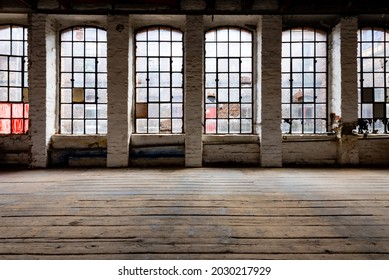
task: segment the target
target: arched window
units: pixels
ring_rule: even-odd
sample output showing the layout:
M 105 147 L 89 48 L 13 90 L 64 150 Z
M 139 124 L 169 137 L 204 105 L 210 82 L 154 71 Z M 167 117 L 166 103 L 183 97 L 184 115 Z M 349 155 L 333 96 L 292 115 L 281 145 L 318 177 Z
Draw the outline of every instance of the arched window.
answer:
M 388 123 L 389 113 L 389 67 L 388 63 L 389 55 L 389 30 L 381 28 L 364 28 L 359 30 L 358 35 L 358 124 L 358 129 L 360 133 L 389 133 Z
M 281 128 L 283 133 L 323 133 L 327 132 L 327 104 L 328 100 L 327 89 L 327 33 L 321 30 L 310 28 L 295 28 L 283 31 L 282 38 L 282 119 Z
M 0 134 L 27 134 L 29 125 L 28 82 L 27 32 L 27 28 L 15 25 L 1 25 L 0 28 Z
M 135 133 L 151 133 L 149 134 L 162 133 L 167 134 L 183 132 L 183 102 L 184 98 L 183 91 L 183 33 L 179 30 L 168 27 L 159 27 L 153 27 L 143 28 L 136 33 L 136 86 L 135 129 Z
M 242 28 L 234 27 L 223 27 L 209 30 L 205 35 L 205 96 L 204 100 L 205 114 L 205 134 L 249 134 L 253 132 L 253 46 L 252 44 L 253 36 L 251 31 Z
M 75 134 L 79 135 L 88 134 L 107 134 L 107 38 L 106 31 L 102 29 L 94 27 L 74 27 L 62 31 L 60 40 L 61 52 L 60 104 L 60 134 Z

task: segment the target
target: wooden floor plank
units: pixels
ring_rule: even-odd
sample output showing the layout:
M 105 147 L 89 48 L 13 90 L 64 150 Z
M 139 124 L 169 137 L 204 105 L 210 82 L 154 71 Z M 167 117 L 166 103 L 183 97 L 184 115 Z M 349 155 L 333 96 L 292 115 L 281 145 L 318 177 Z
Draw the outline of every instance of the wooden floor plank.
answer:
M 350 169 L 320 168 L 308 169 L 212 168 L 180 169 L 90 169 L 30 170 L 0 171 L 0 259 L 262 259 L 389 259 L 389 173 L 387 169 Z

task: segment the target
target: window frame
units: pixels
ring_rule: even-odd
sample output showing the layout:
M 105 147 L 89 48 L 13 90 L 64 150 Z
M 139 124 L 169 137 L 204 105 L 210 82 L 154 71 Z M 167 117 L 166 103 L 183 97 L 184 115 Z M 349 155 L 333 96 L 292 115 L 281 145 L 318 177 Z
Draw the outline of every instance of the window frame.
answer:
M 389 79 L 388 81 L 389 69 L 388 61 L 389 57 L 389 28 L 374 26 L 366 26 L 358 28 L 357 50 L 358 76 L 358 133 L 389 134 Z M 375 38 L 375 31 L 381 31 L 384 39 L 381 41 Z M 365 40 L 363 33 L 363 31 L 371 31 L 371 40 Z M 371 55 L 363 55 L 365 43 L 366 46 L 371 45 L 370 51 Z M 378 71 L 376 64 L 383 60 L 382 71 Z M 382 43 L 382 55 L 377 54 L 377 49 Z M 379 74 L 381 74 L 383 82 L 380 87 L 379 84 Z M 382 128 L 381 130 L 376 122 L 382 121 Z M 369 74 L 371 77 L 371 83 L 366 81 Z M 371 68 L 370 71 L 364 69 L 369 67 L 369 63 Z M 371 86 L 365 87 L 366 83 Z M 363 112 L 366 107 L 367 112 Z M 366 118 L 366 114 L 371 116 L 367 117 Z M 381 117 L 377 115 L 381 113 Z
M 107 90 L 108 76 L 107 64 L 108 60 L 107 54 L 108 44 L 107 38 L 108 34 L 106 29 L 99 26 L 87 25 L 75 25 L 60 30 L 59 35 L 59 45 L 60 49 L 59 54 L 59 97 L 58 130 L 59 134 L 64 135 L 106 135 L 108 128 L 108 94 Z M 95 44 L 95 55 L 87 55 L 87 44 Z M 75 125 L 74 121 L 82 121 L 83 133 L 75 132 Z M 84 45 L 80 55 L 74 55 L 75 46 L 78 42 Z M 70 132 L 64 132 L 62 126 L 62 121 L 68 121 L 70 124 Z M 83 39 L 76 40 L 74 32 L 80 29 L 83 29 Z M 62 109 L 64 104 L 70 106 L 70 117 L 64 117 L 65 113 Z M 69 50 L 70 54 L 65 55 L 63 51 L 64 46 L 63 43 L 67 43 L 71 46 Z M 74 116 L 74 112 L 78 107 L 82 112 L 83 118 L 78 118 Z M 70 85 L 64 87 L 64 75 L 70 75 Z M 87 39 L 87 30 L 91 30 L 95 37 L 94 41 Z M 71 70 L 64 64 L 65 59 L 70 60 Z M 70 39 L 63 38 L 66 32 L 70 32 Z M 80 82 L 75 83 L 75 78 L 76 74 L 80 79 Z M 92 81 L 87 87 L 87 76 Z M 91 68 L 87 70 L 87 62 L 90 63 Z M 104 33 L 101 39 L 99 38 L 102 31 Z M 88 109 L 92 116 L 87 116 Z M 75 61 L 79 64 L 77 69 Z M 88 128 L 88 121 L 91 121 Z M 91 94 L 87 94 L 88 89 Z M 102 85 L 98 85 L 101 81 Z M 68 91 L 67 95 L 64 91 Z
M 181 134 L 185 133 L 184 112 L 185 91 L 184 82 L 184 32 L 178 28 L 167 25 L 152 25 L 138 28 L 134 34 L 135 84 L 134 105 L 134 134 L 142 134 L 153 135 L 162 134 L 166 135 L 173 134 Z M 161 30 L 169 31 L 169 39 L 165 38 L 161 40 Z M 170 108 L 170 113 L 163 115 L 161 113 L 164 106 Z M 157 38 L 149 38 L 151 31 L 158 31 Z M 161 48 L 162 44 L 169 45 L 170 50 L 165 51 Z M 158 108 L 158 114 L 152 115 L 151 108 Z M 174 45 L 178 45 L 179 49 L 178 53 L 173 53 Z M 159 49 L 152 51 L 151 49 L 152 44 L 156 44 Z M 170 65 L 166 67 L 161 61 L 169 61 Z M 141 84 L 138 79 L 143 76 L 145 84 Z M 137 49 L 142 44 L 146 45 L 144 50 Z M 174 79 L 182 80 L 175 85 Z M 174 33 L 178 33 L 178 38 L 174 38 Z M 178 110 L 174 114 L 174 107 Z M 152 75 L 155 81 L 150 80 Z M 177 126 L 175 130 L 174 121 Z M 145 60 L 142 65 L 141 60 Z M 151 68 L 154 65 L 156 69 Z M 168 83 L 164 85 L 164 81 Z M 167 124 L 165 128 L 164 123 Z
M 204 93 L 203 108 L 204 128 L 203 133 L 206 135 L 250 135 L 254 133 L 255 113 L 255 105 L 254 82 L 255 78 L 254 57 L 254 52 L 255 34 L 252 30 L 239 26 L 225 25 L 210 28 L 204 32 Z M 230 30 L 239 30 L 239 39 L 230 40 Z M 242 47 L 247 44 L 250 44 L 250 55 L 242 55 Z M 226 55 L 218 55 L 218 46 L 227 46 Z M 230 55 L 230 46 L 239 47 L 239 55 Z M 227 40 L 219 40 L 217 37 L 218 32 L 227 32 Z M 208 46 L 214 44 L 214 54 L 207 55 Z M 238 120 L 239 124 L 239 129 L 233 130 L 232 120 Z M 211 32 L 215 32 L 215 38 L 212 40 L 207 40 L 207 35 Z M 221 76 L 227 79 L 228 86 L 223 86 L 220 81 Z M 226 131 L 220 131 L 222 120 L 226 123 Z M 244 130 L 242 122 L 247 121 L 249 128 L 248 130 Z M 232 86 L 234 76 L 237 76 L 238 83 Z M 215 66 L 207 67 L 212 60 L 216 61 Z M 243 101 L 243 92 L 245 92 L 249 101 Z M 250 39 L 245 40 L 242 36 L 243 31 Z M 244 82 L 244 74 L 252 78 Z M 234 66 L 233 62 L 238 60 L 238 67 Z M 224 67 L 227 62 L 226 70 L 218 70 Z M 212 76 L 216 79 L 213 87 L 213 85 Z M 243 65 L 249 68 L 243 70 Z M 235 99 L 231 97 L 234 91 Z M 237 113 L 236 107 L 239 107 L 239 113 Z M 223 91 L 226 98 L 222 98 Z M 228 106 L 223 109 L 223 104 Z M 250 86 L 244 86 L 247 82 Z M 244 117 L 244 113 L 249 117 Z M 245 110 L 242 108 L 245 104 Z M 210 72 L 207 68 L 211 68 Z
M 1 42 L 9 43 L 9 54 L 0 54 L 0 57 L 4 57 L 6 61 L 5 67 L 0 69 L 1 73 L 6 73 L 6 79 L 0 79 L 6 84 L 2 84 L 0 88 L 5 89 L 6 93 L 5 94 L 6 100 L 0 100 L 0 105 L 4 105 L 3 111 L 8 115 L 8 117 L 0 118 L 0 121 L 9 122 L 10 132 L 0 133 L 0 135 L 24 135 L 28 134 L 29 128 L 29 113 L 28 90 L 28 27 L 22 24 L 8 24 L 0 24 L 0 27 L 4 28 L 8 27 L 9 35 L 9 39 L 0 39 Z M 22 28 L 22 39 L 13 38 L 13 28 Z M 14 43 L 22 43 L 22 54 L 14 54 L 14 49 L 13 47 Z M 20 69 L 11 69 L 10 64 L 11 59 L 20 60 Z M 12 84 L 10 75 L 13 73 L 19 73 L 20 83 Z M 19 97 L 18 101 L 11 97 L 10 91 L 13 89 L 19 89 L 19 93 L 13 93 L 20 96 Z M 14 129 L 14 128 L 18 122 L 18 129 Z
M 281 129 L 283 134 L 327 134 L 329 131 L 329 119 L 328 115 L 329 105 L 329 32 L 323 29 L 303 25 L 303 26 L 292 27 L 284 29 L 282 36 L 281 74 L 282 80 L 281 89 L 282 93 L 281 102 L 282 109 L 281 122 Z M 293 56 L 293 44 L 301 44 L 301 55 Z M 313 55 L 303 53 L 305 44 L 313 45 Z M 301 31 L 301 40 L 296 40 L 292 38 L 293 31 Z M 313 39 L 309 40 L 304 39 L 304 31 L 309 32 L 313 32 Z M 319 44 L 325 44 L 325 50 L 324 55 L 318 55 Z M 294 77 L 298 77 L 301 74 L 301 86 L 293 85 Z M 311 60 L 313 69 L 312 71 L 306 71 L 305 69 L 309 64 L 309 60 Z M 294 71 L 293 68 L 298 66 L 301 61 L 301 71 Z M 295 123 L 301 123 L 298 130 L 293 131 Z M 305 81 L 305 77 L 313 77 L 312 82 Z M 313 124 L 312 129 L 308 130 L 305 124 Z M 325 37 L 325 40 L 318 40 L 317 37 L 319 32 L 321 37 Z M 319 81 L 323 81 L 325 85 L 318 86 Z M 325 71 L 318 70 L 318 68 L 325 66 Z M 318 65 L 318 59 L 325 61 Z M 318 77 L 324 74 L 324 80 Z M 324 98 L 319 98 L 320 91 Z M 320 126 L 325 129 L 319 130 Z M 284 40 L 285 36 L 289 40 Z

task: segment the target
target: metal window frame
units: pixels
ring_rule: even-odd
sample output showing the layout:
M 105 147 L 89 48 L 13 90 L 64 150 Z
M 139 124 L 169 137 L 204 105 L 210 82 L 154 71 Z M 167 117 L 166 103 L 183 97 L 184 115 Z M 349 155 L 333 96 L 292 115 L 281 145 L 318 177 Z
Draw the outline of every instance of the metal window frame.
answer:
M 11 124 L 11 129 L 10 133 L 1 135 L 13 135 L 28 134 L 29 126 L 29 117 L 27 113 L 26 115 L 26 110 L 28 110 L 29 102 L 25 100 L 24 93 L 24 89 L 28 90 L 28 77 L 26 80 L 24 76 L 28 75 L 28 50 L 27 52 L 28 44 L 28 29 L 26 26 L 17 24 L 1 24 L 0 27 L 4 28 L 8 27 L 10 35 L 10 39 L 0 39 L 0 43 L 8 43 L 10 46 L 10 54 L 0 54 L 0 56 L 6 57 L 7 61 L 7 70 L 0 70 L 3 72 L 7 72 L 7 85 L 0 87 L 6 89 L 7 93 L 7 101 L 0 101 L 0 104 L 10 104 L 10 118 L 0 118 L 3 120 L 10 120 Z M 10 73 L 13 72 L 20 73 L 21 77 L 21 84 L 16 86 L 15 85 L 11 86 L 10 83 Z M 22 118 L 17 118 L 13 117 L 13 104 L 23 104 L 23 114 Z M 12 42 L 22 42 L 23 54 L 21 55 L 16 55 L 12 54 Z M 21 90 L 21 100 L 15 101 L 10 99 L 10 88 L 17 88 Z M 13 129 L 12 125 L 12 121 L 17 119 L 22 120 L 23 126 L 23 133 L 16 133 Z M 21 62 L 20 69 L 22 70 L 10 70 L 9 63 L 11 58 L 20 58 Z M 13 28 L 23 28 L 23 36 L 22 40 L 13 38 Z
M 208 135 L 244 134 L 247 135 L 253 133 L 254 129 L 254 59 L 253 55 L 254 51 L 254 44 L 253 39 L 254 35 L 252 31 L 248 29 L 236 26 L 221 26 L 207 30 L 204 34 L 205 38 L 204 40 L 205 44 L 215 44 L 216 53 L 215 56 L 208 56 L 206 51 L 204 57 L 204 66 L 205 64 L 204 79 L 204 94 L 207 95 L 207 90 L 215 89 L 215 102 L 207 102 L 207 96 L 204 96 L 204 118 L 205 122 L 204 129 L 204 133 Z M 229 42 L 240 43 L 240 56 L 218 56 L 217 52 L 218 44 L 227 44 L 227 54 L 229 54 Z M 228 78 L 228 87 L 220 86 L 219 81 L 219 75 L 224 74 L 230 75 L 230 74 L 237 73 L 239 76 L 239 86 L 229 86 L 230 78 Z M 242 56 L 241 48 L 243 43 L 251 43 L 251 56 Z M 244 59 L 247 58 L 251 60 L 251 72 L 242 71 L 242 59 Z M 242 117 L 242 104 L 249 104 L 251 109 L 250 113 L 251 117 L 249 118 Z M 250 102 L 242 102 L 242 89 L 250 89 L 251 93 Z M 207 118 L 207 105 L 211 104 L 215 104 L 215 118 Z M 228 92 L 228 101 L 224 102 L 219 102 L 219 95 L 220 89 L 226 89 Z M 230 72 L 230 60 L 239 60 L 239 72 Z M 251 85 L 247 87 L 242 86 L 242 74 L 249 74 L 251 77 Z M 215 59 L 216 61 L 215 72 L 207 71 L 207 59 Z M 212 74 L 216 75 L 215 87 L 207 87 L 207 75 Z M 239 41 L 231 41 L 229 37 L 229 30 L 239 30 Z M 230 111 L 231 105 L 233 105 L 238 103 L 239 109 L 239 117 L 231 117 Z M 219 72 L 219 60 L 228 60 L 227 72 Z M 239 93 L 239 101 L 230 101 L 230 89 L 236 89 Z M 222 41 L 217 38 L 218 30 L 227 30 L 227 41 Z M 242 120 L 250 120 L 251 122 L 250 131 L 242 132 Z M 215 120 L 215 132 L 207 132 L 207 120 Z M 227 120 L 227 132 L 219 132 L 219 120 Z M 239 132 L 232 131 L 231 129 L 230 120 L 239 120 Z M 227 116 L 226 118 L 219 117 L 219 109 L 226 104 Z M 206 36 L 208 32 L 215 32 L 215 37 L 214 41 L 207 41 Z M 242 32 L 247 32 L 251 37 L 251 41 L 242 41 Z
M 99 86 L 99 74 L 106 75 L 105 84 L 107 84 L 107 68 L 106 66 L 105 71 L 99 71 L 98 62 L 105 59 L 105 64 L 107 65 L 107 55 L 103 56 L 99 56 L 98 50 L 101 43 L 106 45 L 105 49 L 107 50 L 107 34 L 105 35 L 105 39 L 99 39 L 99 31 L 105 31 L 107 30 L 96 26 L 83 25 L 81 26 L 75 26 L 64 29 L 60 31 L 60 48 L 62 51 L 62 43 L 71 43 L 70 55 L 64 55 L 60 50 L 60 71 L 59 116 L 59 134 L 82 135 L 91 135 L 106 134 L 106 132 L 101 132 L 99 128 L 99 123 L 105 121 L 105 131 L 107 131 L 108 125 L 108 117 L 99 117 L 99 105 L 108 107 L 107 101 L 99 101 L 99 90 L 103 90 L 107 91 L 107 85 L 103 86 Z M 75 102 L 73 99 L 73 91 L 75 88 L 79 88 L 83 89 L 84 98 L 83 102 Z M 96 56 L 86 56 L 86 43 L 94 43 L 96 46 Z M 83 105 L 83 118 L 74 118 L 74 105 Z M 62 59 L 72 59 L 71 71 L 62 71 Z M 83 120 L 83 133 L 75 133 L 74 128 L 74 121 L 78 120 Z M 83 55 L 77 56 L 74 55 L 75 43 L 79 43 L 83 43 Z M 86 74 L 93 73 L 95 77 L 94 86 L 86 86 Z M 62 80 L 63 74 L 71 74 L 71 85 L 67 87 L 62 85 Z M 93 118 L 86 116 L 86 109 L 88 105 L 95 105 L 95 117 Z M 62 116 L 62 105 L 70 105 L 71 109 L 70 116 L 72 117 L 68 118 Z M 71 102 L 64 102 L 62 99 L 62 90 L 70 90 L 71 94 Z M 92 41 L 86 39 L 86 29 L 94 29 L 96 40 Z M 71 124 L 70 133 L 61 131 L 62 121 L 70 121 Z M 83 82 L 81 87 L 76 87 L 74 82 L 75 78 L 75 74 L 82 74 L 83 78 Z M 90 89 L 94 91 L 94 102 L 86 102 L 86 90 Z M 74 32 L 83 28 L 84 36 L 83 40 L 74 40 Z M 76 71 L 74 61 L 80 58 L 83 62 L 83 71 Z M 86 66 L 86 60 L 95 60 L 93 71 L 87 71 Z M 95 121 L 95 128 L 93 132 L 87 132 L 87 121 Z M 64 40 L 63 37 L 66 32 L 71 32 L 71 40 Z
M 358 133 L 378 133 L 389 134 L 389 120 L 388 116 L 389 112 L 389 82 L 387 78 L 389 71 L 388 61 L 389 57 L 389 29 L 384 27 L 364 27 L 358 29 L 358 54 L 357 52 L 358 68 Z M 371 105 L 372 111 L 372 117 L 364 117 L 362 107 L 365 105 Z M 371 44 L 371 56 L 365 55 L 363 52 L 363 43 L 367 43 Z M 383 72 L 376 71 L 376 59 L 384 59 Z M 384 75 L 383 86 L 376 86 L 376 74 L 381 73 Z M 375 92 L 378 88 L 383 91 L 384 97 L 384 101 L 376 101 Z M 377 55 L 375 47 L 378 42 L 383 44 L 383 56 Z M 365 83 L 365 78 L 367 74 L 372 74 L 372 86 L 364 87 Z M 362 37 L 362 32 L 366 30 L 371 31 L 371 40 L 365 40 Z M 371 71 L 364 70 L 364 60 L 371 60 L 372 63 L 371 67 Z M 381 117 L 376 116 L 375 109 L 376 105 L 382 105 L 382 112 L 383 116 Z M 383 40 L 379 41 L 375 40 L 374 35 L 375 30 L 376 31 L 382 32 Z M 371 91 L 371 99 L 364 95 L 364 89 Z M 382 121 L 383 129 L 382 131 L 377 125 L 376 121 Z
M 149 134 L 181 134 L 185 132 L 184 123 L 184 52 L 184 47 L 183 32 L 176 28 L 169 26 L 160 25 L 154 26 L 142 27 L 135 32 L 135 78 L 140 74 L 145 74 L 147 77 L 145 86 L 139 86 L 137 82 L 135 87 L 134 126 L 134 133 L 140 134 L 144 133 Z M 161 42 L 170 43 L 170 56 L 161 56 Z M 137 112 L 137 104 L 144 104 L 147 108 L 147 117 L 138 117 Z M 173 43 L 180 43 L 182 47 L 182 56 L 173 56 Z M 146 102 L 137 102 L 138 93 L 138 89 L 146 89 L 146 94 L 147 98 Z M 155 105 L 158 105 L 158 117 L 150 117 L 148 111 L 149 105 Z M 161 104 L 166 104 L 170 105 L 170 116 L 164 117 L 161 116 Z M 181 117 L 173 117 L 173 104 L 180 104 L 182 109 Z M 149 55 L 149 43 L 152 42 L 158 43 L 157 55 Z M 161 101 L 160 90 L 162 89 L 168 89 L 170 94 L 169 101 Z M 137 69 L 137 61 L 142 58 L 147 60 L 146 70 L 144 71 Z M 161 59 L 170 59 L 170 66 L 168 71 L 161 71 Z M 182 100 L 174 103 L 173 92 L 174 89 L 178 89 L 182 91 Z M 182 62 L 180 71 L 173 71 L 173 59 L 175 58 L 180 59 Z M 170 82 L 168 86 L 162 86 L 161 81 L 161 74 L 169 74 Z M 138 43 L 145 43 L 146 46 L 145 55 L 138 55 L 137 53 Z M 173 86 L 173 74 L 180 74 L 182 82 L 180 86 Z M 158 101 L 150 100 L 150 89 L 158 89 Z M 137 121 L 140 120 L 146 120 L 146 132 L 143 132 L 138 129 Z M 149 63 L 150 59 L 156 59 L 158 62 L 158 70 L 150 70 Z M 150 74 L 154 74 L 158 75 L 158 84 L 154 86 L 150 85 Z M 173 131 L 173 120 L 181 120 L 181 131 Z M 161 41 L 161 30 L 170 31 L 170 40 L 165 40 Z M 170 121 L 170 130 L 164 131 L 161 130 L 162 124 L 162 120 L 166 120 Z M 151 131 L 150 120 L 156 120 L 158 123 L 158 127 L 157 131 Z M 158 30 L 158 40 L 149 40 L 150 32 L 154 31 Z M 173 40 L 172 32 L 178 32 L 182 35 L 182 40 Z M 140 41 L 137 37 L 140 33 L 145 33 L 145 39 Z
M 289 41 L 282 41 L 283 46 L 288 43 L 289 52 L 289 56 L 282 56 L 282 60 L 286 58 L 290 60 L 289 66 L 290 70 L 286 71 L 281 70 L 281 75 L 289 75 L 289 84 L 287 88 L 282 85 L 281 90 L 285 90 L 289 91 L 289 102 L 284 102 L 283 97 L 282 96 L 281 105 L 289 105 L 289 117 L 286 118 L 282 116 L 282 120 L 281 123 L 285 123 L 289 125 L 289 131 L 283 131 L 284 134 L 317 134 L 328 133 L 328 72 L 328 33 L 324 30 L 311 27 L 297 27 L 284 30 L 283 32 L 289 32 Z M 304 56 L 304 43 L 314 43 L 314 56 Z M 292 47 L 293 43 L 298 43 L 302 44 L 301 56 L 292 56 Z M 314 59 L 314 68 L 313 72 L 306 72 L 304 68 L 304 61 L 310 59 Z M 304 74 L 311 73 L 313 74 L 313 86 L 309 87 L 304 85 Z M 293 74 L 301 74 L 302 78 L 301 83 L 301 87 L 293 87 Z M 325 87 L 320 87 L 316 86 L 317 82 L 317 74 L 325 74 Z M 325 56 L 321 56 L 317 55 L 317 51 L 318 43 L 325 43 L 326 47 Z M 293 117 L 293 105 L 301 103 L 301 117 Z M 304 97 L 304 90 L 306 89 L 313 90 L 313 101 L 307 102 Z M 304 40 L 304 30 L 313 30 L 314 34 L 314 40 Z M 325 71 L 317 71 L 317 59 L 325 59 Z M 325 105 L 325 117 L 317 117 L 317 105 Z M 296 89 L 301 89 L 302 95 L 302 102 L 293 102 Z M 292 35 L 293 30 L 301 30 L 302 39 L 299 41 L 293 40 Z M 293 60 L 302 60 L 301 71 L 293 71 Z M 317 93 L 320 89 L 325 91 L 325 98 L 324 102 L 317 102 Z M 309 118 L 304 116 L 304 111 L 308 109 L 308 105 L 313 106 L 313 117 Z M 308 120 L 313 120 L 313 131 L 306 131 L 304 124 Z M 293 121 L 301 121 L 301 131 L 293 132 Z M 325 123 L 326 131 L 318 131 L 317 121 L 324 121 Z M 326 35 L 326 41 L 318 41 L 317 36 L 318 31 L 319 32 Z

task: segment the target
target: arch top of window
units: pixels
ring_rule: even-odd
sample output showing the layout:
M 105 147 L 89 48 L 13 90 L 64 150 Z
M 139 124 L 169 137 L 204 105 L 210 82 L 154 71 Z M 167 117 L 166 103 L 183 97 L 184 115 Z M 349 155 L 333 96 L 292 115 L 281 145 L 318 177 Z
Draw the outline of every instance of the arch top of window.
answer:
M 61 37 L 61 41 L 63 42 L 67 41 L 71 42 L 78 41 L 96 41 L 103 42 L 107 41 L 107 34 L 106 30 L 100 27 L 94 26 L 74 26 L 62 30 L 60 31 Z
M 285 42 L 299 42 L 316 41 L 314 42 L 323 41 L 323 42 L 327 41 L 327 37 L 328 33 L 324 30 L 311 27 L 296 27 L 292 28 L 283 30 L 282 35 L 282 41 Z
M 27 27 L 22 25 L 14 24 L 0 24 L 0 39 L 1 41 L 8 40 L 27 40 L 28 36 Z
M 239 27 L 230 26 L 227 26 L 223 27 L 219 27 L 213 28 L 205 32 L 205 41 L 208 42 L 252 42 L 253 32 L 247 29 Z
M 136 41 L 179 41 L 179 42 L 183 41 L 183 33 L 181 30 L 168 26 L 150 26 L 148 27 L 143 27 L 137 30 L 136 33 Z
M 379 42 L 383 42 L 389 38 L 389 29 L 388 29 L 381 27 L 364 27 L 359 29 L 358 36 L 358 41 L 367 42 L 373 42 L 371 41 Z

